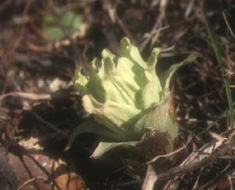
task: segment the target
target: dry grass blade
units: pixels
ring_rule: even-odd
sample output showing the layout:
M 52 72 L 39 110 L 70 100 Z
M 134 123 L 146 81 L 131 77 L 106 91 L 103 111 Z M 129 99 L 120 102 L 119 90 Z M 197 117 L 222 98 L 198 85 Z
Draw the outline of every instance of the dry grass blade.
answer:
M 11 92 L 0 96 L 0 101 L 1 101 L 6 98 L 10 96 L 17 96 L 19 97 L 28 99 L 33 100 L 47 100 L 51 98 L 51 95 L 47 94 L 36 94 L 32 93 L 18 92 Z

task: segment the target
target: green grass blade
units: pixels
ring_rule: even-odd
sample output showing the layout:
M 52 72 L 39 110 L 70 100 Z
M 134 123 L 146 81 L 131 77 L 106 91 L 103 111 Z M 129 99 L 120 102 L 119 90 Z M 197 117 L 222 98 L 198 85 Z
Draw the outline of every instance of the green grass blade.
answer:
M 205 13 L 203 11 L 203 18 L 205 22 L 207 29 L 208 33 L 210 37 L 214 52 L 218 63 L 221 70 L 221 72 L 222 76 L 226 91 L 227 98 L 229 109 L 230 116 L 229 121 L 230 125 L 229 130 L 232 130 L 234 127 L 234 117 L 233 104 L 232 95 L 230 87 L 230 83 L 226 76 L 225 68 L 224 67 L 222 63 L 222 56 L 221 51 L 219 47 L 218 43 L 216 39 L 216 37 L 211 26 L 211 24 Z

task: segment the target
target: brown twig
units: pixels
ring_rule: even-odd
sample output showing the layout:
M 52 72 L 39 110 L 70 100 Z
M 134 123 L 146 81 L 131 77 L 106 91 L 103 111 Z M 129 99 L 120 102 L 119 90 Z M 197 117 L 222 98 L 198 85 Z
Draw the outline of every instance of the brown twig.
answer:
M 158 175 L 158 180 L 168 180 L 175 176 L 178 176 L 183 174 L 197 169 L 203 166 L 207 166 L 212 164 L 221 156 L 225 154 L 232 149 L 234 145 L 230 143 L 227 143 L 223 148 L 207 158 L 204 159 L 198 162 L 188 165 L 177 167 L 169 170 L 169 171 L 162 173 Z
M 171 169 L 166 172 L 161 173 L 157 175 L 157 179 L 156 182 L 164 180 L 169 180 L 173 178 L 173 177 L 180 176 L 186 173 L 191 172 L 204 166 L 208 166 L 214 163 L 214 162 L 233 148 L 234 148 L 234 144 L 230 143 L 229 143 L 215 153 L 208 157 L 200 161 L 190 164 L 183 166 L 179 166 Z M 143 180 L 136 180 L 134 181 L 133 181 L 117 185 L 120 186 L 120 187 L 129 185 L 138 184 L 143 182 Z

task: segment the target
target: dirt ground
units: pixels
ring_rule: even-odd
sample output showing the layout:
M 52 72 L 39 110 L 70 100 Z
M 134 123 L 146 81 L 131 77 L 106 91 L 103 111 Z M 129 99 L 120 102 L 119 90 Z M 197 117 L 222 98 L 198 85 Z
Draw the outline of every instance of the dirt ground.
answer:
M 229 145 L 228 140 L 233 134 L 229 129 L 231 117 L 224 80 L 229 81 L 229 88 L 234 102 L 235 100 L 235 2 L 231 0 L 188 0 L 182 1 L 174 0 L 18 0 L 1 0 L 0 5 L 0 118 L 1 145 L 6 148 L 10 165 L 15 171 L 18 182 L 18 188 L 22 190 L 34 189 L 41 190 L 63 189 L 72 190 L 140 190 L 148 190 L 142 184 L 146 181 L 147 161 L 155 156 L 155 149 L 151 150 L 151 145 L 158 142 L 153 138 L 143 145 L 144 153 L 136 149 L 125 148 L 112 152 L 97 160 L 89 158 L 101 138 L 91 134 L 84 134 L 77 137 L 70 149 L 66 149 L 69 140 L 74 128 L 87 119 L 87 115 L 83 109 L 81 98 L 77 94 L 72 81 L 76 67 L 88 68 L 93 57 L 100 57 L 102 49 L 106 48 L 119 55 L 119 43 L 124 36 L 128 37 L 141 51 L 144 58 L 148 56 L 154 46 L 168 48 L 174 46 L 172 50 L 161 54 L 158 61 L 157 72 L 163 71 L 174 63 L 181 61 L 188 55 L 195 52 L 199 55 L 194 64 L 184 66 L 175 74 L 171 87 L 174 100 L 176 117 L 180 127 L 180 134 L 175 144 L 175 150 L 179 150 L 177 154 L 173 159 L 151 164 L 159 177 L 153 189 L 186 189 L 213 189 L 224 190 L 233 189 L 235 173 L 234 151 Z M 79 15 L 80 23 L 79 28 L 72 32 L 58 19 L 60 15 L 67 12 Z M 62 37 L 50 36 L 44 32 L 51 26 L 44 21 L 46 15 L 51 15 L 56 18 L 54 23 L 62 28 Z M 221 53 L 221 64 L 218 62 L 203 13 L 207 17 L 217 40 Z

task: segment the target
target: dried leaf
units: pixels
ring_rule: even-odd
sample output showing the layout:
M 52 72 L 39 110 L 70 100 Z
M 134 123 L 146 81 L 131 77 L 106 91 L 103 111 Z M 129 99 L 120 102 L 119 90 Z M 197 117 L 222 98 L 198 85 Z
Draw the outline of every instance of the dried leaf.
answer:
M 153 190 L 154 188 L 155 183 L 157 179 L 157 176 L 152 166 L 150 165 L 148 165 L 147 173 L 145 178 L 144 181 L 143 185 L 142 186 L 141 190 Z

